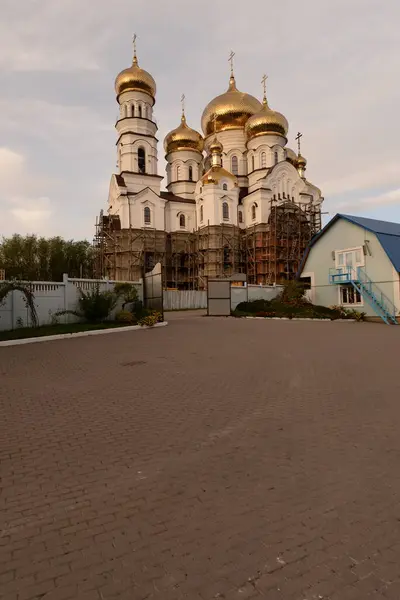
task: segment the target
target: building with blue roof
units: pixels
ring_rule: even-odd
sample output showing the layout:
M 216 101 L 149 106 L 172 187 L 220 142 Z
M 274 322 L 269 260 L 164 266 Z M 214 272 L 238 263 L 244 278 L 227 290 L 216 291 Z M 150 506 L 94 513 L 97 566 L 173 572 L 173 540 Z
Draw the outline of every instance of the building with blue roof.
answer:
M 400 224 L 343 214 L 337 214 L 313 239 L 306 250 L 298 274 L 299 279 L 305 283 L 308 296 L 314 304 L 328 306 L 339 305 L 365 312 L 369 318 L 378 318 L 389 324 L 397 324 L 400 312 Z

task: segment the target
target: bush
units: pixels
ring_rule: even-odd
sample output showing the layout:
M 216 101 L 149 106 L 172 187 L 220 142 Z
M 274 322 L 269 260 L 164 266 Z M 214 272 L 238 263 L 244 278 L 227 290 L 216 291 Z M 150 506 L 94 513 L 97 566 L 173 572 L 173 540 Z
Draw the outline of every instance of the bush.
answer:
M 135 321 L 134 315 L 130 312 L 125 310 L 121 310 L 116 314 L 115 318 L 116 322 L 121 323 L 123 323 L 128 325 L 132 325 L 136 322 Z
M 278 300 L 283 303 L 288 305 L 297 306 L 305 304 L 309 304 L 309 302 L 304 296 L 305 292 L 303 283 L 294 280 L 285 282 L 283 289 L 278 296 Z
M 100 292 L 99 285 L 97 285 L 94 289 L 86 292 L 80 290 L 81 297 L 79 299 L 80 314 L 84 317 L 86 321 L 90 323 L 103 322 L 108 318 L 111 312 L 115 308 L 117 301 L 117 296 L 111 291 L 106 291 Z
M 234 312 L 242 313 L 246 313 L 255 314 L 259 312 L 268 312 L 271 306 L 271 301 L 265 300 L 259 299 L 261 300 L 256 300 L 247 302 L 243 302 L 239 303 Z
M 157 324 L 158 320 L 157 316 L 156 314 L 152 314 L 147 316 L 146 316 L 139 321 L 139 325 L 151 327 Z
M 122 309 L 125 309 L 126 304 L 134 304 L 138 302 L 138 291 L 134 285 L 126 282 L 120 282 L 115 284 L 114 289 L 114 294 L 119 298 L 123 298 Z

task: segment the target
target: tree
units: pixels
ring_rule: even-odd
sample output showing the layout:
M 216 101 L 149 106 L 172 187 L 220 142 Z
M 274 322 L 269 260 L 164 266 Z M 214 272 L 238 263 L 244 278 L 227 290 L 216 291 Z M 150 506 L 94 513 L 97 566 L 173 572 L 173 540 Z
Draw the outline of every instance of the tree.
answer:
M 12 280 L 16 279 L 30 281 L 61 281 L 63 273 L 67 273 L 72 277 L 92 278 L 94 273 L 94 251 L 89 241 L 67 241 L 59 237 L 45 238 L 32 235 L 22 236 L 15 233 L 12 237 L 3 239 L 0 243 L 0 268 L 5 269 L 7 279 Z

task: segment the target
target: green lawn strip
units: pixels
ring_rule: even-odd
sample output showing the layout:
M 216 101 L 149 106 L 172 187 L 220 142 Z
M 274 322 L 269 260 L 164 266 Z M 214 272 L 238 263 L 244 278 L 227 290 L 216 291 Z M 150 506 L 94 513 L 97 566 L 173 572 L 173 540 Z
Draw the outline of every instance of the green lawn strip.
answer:
M 113 322 L 106 322 L 104 323 L 91 324 L 83 323 L 48 325 L 35 328 L 19 328 L 7 331 L 0 331 L 0 341 L 5 341 L 47 336 L 67 334 L 90 331 L 125 327 L 127 325 Z

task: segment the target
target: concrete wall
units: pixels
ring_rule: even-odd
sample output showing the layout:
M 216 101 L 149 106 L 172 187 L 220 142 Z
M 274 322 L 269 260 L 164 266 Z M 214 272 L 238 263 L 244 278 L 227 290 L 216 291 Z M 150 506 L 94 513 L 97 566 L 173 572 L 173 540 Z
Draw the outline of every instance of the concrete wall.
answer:
M 207 308 L 207 291 L 189 290 L 185 290 L 181 291 L 177 290 L 166 290 L 163 294 L 163 298 L 164 310 L 174 310 L 197 309 L 203 309 Z
M 278 295 L 283 288 L 282 286 L 267 286 L 249 285 L 246 287 L 231 286 L 231 309 L 233 310 L 237 307 L 239 303 L 261 299 L 266 300 L 272 300 Z
M 55 313 L 66 310 L 78 310 L 79 288 L 86 292 L 99 284 L 101 291 L 114 289 L 115 282 L 102 280 L 69 279 L 66 274 L 62 282 L 30 282 L 35 298 L 35 304 L 40 326 L 53 323 Z M 27 327 L 31 325 L 29 313 L 24 301 L 24 295 L 15 291 L 7 295 L 4 303 L 0 305 L 0 330 L 4 331 L 20 327 Z M 66 315 L 58 318 L 58 322 L 78 322 L 79 318 L 72 315 Z M 139 299 L 143 301 L 143 286 L 142 281 L 133 282 L 138 291 Z M 120 309 L 122 305 L 118 305 L 115 309 L 113 315 Z
M 336 251 L 363 246 L 367 242 L 372 254 L 364 256 L 364 264 L 363 268 L 370 278 L 399 309 L 399 276 L 394 269 L 392 264 L 375 234 L 343 219 L 339 219 L 321 238 L 312 248 L 304 266 L 302 274 L 303 277 L 311 277 L 312 288 L 309 297 L 314 304 L 326 306 L 340 305 L 340 285 L 329 285 L 329 268 L 335 268 L 335 260 L 331 253 Z M 353 305 L 356 309 L 364 312 L 369 316 L 377 316 L 369 304 L 363 301 L 362 305 Z

